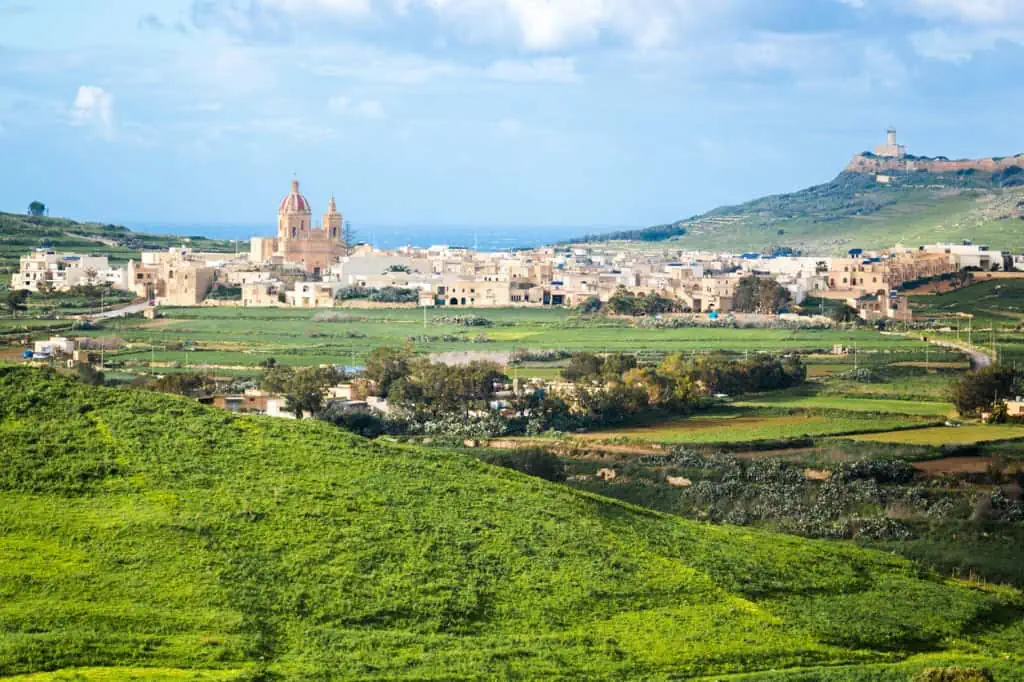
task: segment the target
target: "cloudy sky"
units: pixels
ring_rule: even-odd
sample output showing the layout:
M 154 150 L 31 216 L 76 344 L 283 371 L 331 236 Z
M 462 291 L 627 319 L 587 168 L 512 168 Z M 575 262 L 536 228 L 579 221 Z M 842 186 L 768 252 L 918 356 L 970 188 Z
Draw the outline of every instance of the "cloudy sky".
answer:
M 0 0 L 0 210 L 23 211 L 31 199 L 43 200 L 55 214 L 117 222 L 270 223 L 294 172 L 317 209 L 335 192 L 340 207 L 355 224 L 646 225 L 670 221 L 728 203 L 824 181 L 835 175 L 853 153 L 875 146 L 893 124 L 912 153 L 954 156 L 1005 155 L 1024 151 L 1024 0 Z

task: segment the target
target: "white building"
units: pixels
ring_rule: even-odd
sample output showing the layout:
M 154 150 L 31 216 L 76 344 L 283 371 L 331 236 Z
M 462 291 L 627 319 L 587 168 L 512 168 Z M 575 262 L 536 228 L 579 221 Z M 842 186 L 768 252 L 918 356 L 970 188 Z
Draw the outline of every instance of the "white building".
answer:
M 47 289 L 58 291 L 67 291 L 76 286 L 89 285 L 108 285 L 118 289 L 128 289 L 128 274 L 125 268 L 111 268 L 107 256 L 100 256 L 73 254 L 59 254 L 51 250 L 39 249 L 20 258 L 19 271 L 11 276 L 11 288 L 17 290 L 28 290 L 34 292 Z

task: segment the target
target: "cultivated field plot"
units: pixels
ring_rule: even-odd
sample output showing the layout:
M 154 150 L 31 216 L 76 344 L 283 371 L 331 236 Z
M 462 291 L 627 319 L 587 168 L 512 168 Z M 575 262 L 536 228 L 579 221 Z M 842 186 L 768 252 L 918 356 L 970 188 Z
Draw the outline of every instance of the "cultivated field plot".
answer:
M 834 395 L 807 395 L 803 396 L 783 393 L 778 395 L 765 395 L 735 403 L 740 407 L 758 407 L 789 408 L 811 410 L 841 410 L 853 412 L 878 413 L 932 417 L 945 417 L 955 414 L 955 408 L 951 403 L 907 400 L 864 398 L 853 398 Z
M 667 444 L 704 444 L 752 442 L 762 440 L 776 440 L 875 432 L 926 425 L 935 421 L 919 417 L 895 415 L 846 415 L 805 413 L 790 415 L 751 413 L 708 415 L 671 419 L 656 425 L 603 430 L 580 436 L 582 440 L 620 440 Z
M 958 445 L 1018 439 L 1024 439 L 1024 426 L 1018 425 L 967 425 L 958 427 L 938 427 L 886 433 L 874 433 L 858 436 L 857 440 L 899 444 L 940 446 L 945 445 Z
M 112 336 L 139 347 L 117 359 L 141 365 L 151 362 L 185 362 L 183 352 L 162 352 L 164 348 L 184 344 L 193 349 L 187 361 L 195 366 L 256 367 L 270 356 L 289 365 L 359 364 L 374 347 L 410 344 L 419 352 L 471 351 L 506 353 L 521 350 L 611 351 L 664 353 L 726 351 L 741 353 L 829 350 L 834 344 L 858 345 L 862 361 L 880 364 L 924 359 L 925 344 L 918 340 L 894 336 L 882 336 L 871 330 L 792 330 L 709 328 L 659 329 L 635 328 L 626 321 L 580 317 L 562 309 L 466 309 L 428 310 L 425 319 L 421 309 L 336 310 L 326 311 L 264 308 L 185 308 L 165 310 L 166 318 L 154 321 L 132 320 L 110 325 L 102 331 L 90 332 L 91 336 Z M 491 326 L 466 326 L 453 323 L 452 316 L 480 316 L 491 322 Z M 157 347 L 155 356 L 149 346 Z

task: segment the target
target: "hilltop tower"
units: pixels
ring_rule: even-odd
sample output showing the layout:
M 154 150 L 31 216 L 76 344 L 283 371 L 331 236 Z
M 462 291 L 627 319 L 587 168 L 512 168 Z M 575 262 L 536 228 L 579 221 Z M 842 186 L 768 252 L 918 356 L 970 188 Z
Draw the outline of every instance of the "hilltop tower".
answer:
M 887 143 L 876 148 L 875 153 L 878 157 L 903 159 L 906 154 L 905 147 L 897 143 L 896 128 L 890 127 L 887 131 Z

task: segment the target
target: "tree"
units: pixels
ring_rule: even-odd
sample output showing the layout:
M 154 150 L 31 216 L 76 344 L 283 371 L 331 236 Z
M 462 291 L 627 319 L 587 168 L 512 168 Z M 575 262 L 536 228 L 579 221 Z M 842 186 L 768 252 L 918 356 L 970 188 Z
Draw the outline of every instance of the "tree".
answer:
M 1011 398 L 1019 392 L 1019 377 L 1013 368 L 1003 365 L 994 365 L 963 376 L 951 387 L 950 398 L 961 415 L 973 414 L 990 409 L 1001 400 Z
M 860 321 L 857 311 L 852 307 L 844 303 L 832 309 L 830 316 L 832 320 L 838 323 L 856 323 Z
M 103 372 L 97 370 L 87 363 L 79 363 L 76 367 L 76 372 L 79 380 L 84 383 L 91 386 L 102 386 L 105 382 L 105 376 Z
M 772 279 L 750 275 L 740 279 L 737 285 L 732 307 L 738 312 L 751 313 L 774 314 L 785 308 L 790 301 L 791 297 L 787 289 Z
M 412 352 L 410 348 L 378 347 L 372 351 L 367 359 L 364 376 L 375 384 L 377 395 L 384 398 L 388 397 L 392 383 L 401 378 L 407 377 L 410 372 L 410 361 L 412 357 Z
M 317 368 L 311 367 L 296 370 L 285 386 L 286 410 L 295 414 L 297 419 L 302 419 L 305 413 L 316 415 L 323 409 L 326 391 L 338 382 L 339 377 L 336 371 L 330 368 Z
M 41 217 L 45 215 L 47 210 L 45 205 L 41 202 L 37 201 L 33 201 L 29 204 L 28 211 L 28 215 L 35 217 Z
M 209 377 L 204 375 L 184 374 L 169 374 L 147 383 L 146 387 L 159 392 L 174 394 L 197 398 L 212 394 L 216 389 L 216 382 Z
M 343 226 L 342 231 L 342 239 L 344 243 L 345 255 L 350 255 L 356 239 L 356 233 L 350 221 L 346 221 Z
M 328 388 L 337 384 L 342 378 L 337 370 L 330 368 L 311 367 L 298 369 L 281 365 L 276 365 L 264 373 L 260 385 L 265 391 L 284 395 L 286 402 L 285 409 L 295 414 L 300 420 L 306 412 L 316 415 L 324 407 L 324 398 Z
M 591 353 L 577 353 L 572 356 L 568 366 L 561 371 L 562 377 L 569 381 L 576 382 L 587 380 L 595 380 L 600 378 L 603 365 L 603 361 L 601 357 Z
M 15 318 L 18 312 L 27 310 L 27 302 L 30 292 L 23 289 L 21 290 L 14 290 L 9 292 L 6 299 L 6 306 L 9 313 Z
M 582 314 L 595 314 L 601 311 L 603 304 L 598 296 L 590 296 L 577 307 L 577 311 Z

